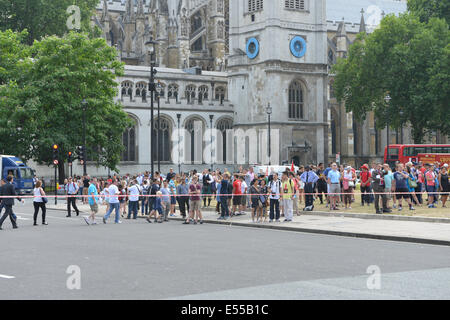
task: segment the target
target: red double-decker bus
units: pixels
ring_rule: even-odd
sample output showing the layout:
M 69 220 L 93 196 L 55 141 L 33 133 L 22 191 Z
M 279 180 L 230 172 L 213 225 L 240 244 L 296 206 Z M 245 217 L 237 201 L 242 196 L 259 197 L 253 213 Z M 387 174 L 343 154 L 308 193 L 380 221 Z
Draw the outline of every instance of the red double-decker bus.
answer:
M 397 161 L 404 164 L 408 162 L 419 162 L 424 160 L 424 155 L 428 155 L 430 161 L 433 159 L 437 160 L 437 158 L 430 155 L 439 155 L 441 159 L 441 157 L 450 156 L 450 145 L 440 145 L 436 144 L 418 145 L 411 144 L 407 145 L 394 144 L 389 146 L 389 151 L 387 147 L 385 149 L 384 161 L 392 167 L 394 167 Z

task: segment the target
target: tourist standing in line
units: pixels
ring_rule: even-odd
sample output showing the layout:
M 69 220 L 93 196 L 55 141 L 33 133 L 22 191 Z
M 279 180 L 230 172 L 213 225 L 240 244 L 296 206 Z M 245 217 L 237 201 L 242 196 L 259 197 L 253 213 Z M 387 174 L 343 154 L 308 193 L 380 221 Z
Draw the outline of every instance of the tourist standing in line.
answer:
M 285 218 L 284 222 L 291 222 L 293 218 L 293 204 L 294 190 L 294 186 L 292 180 L 288 178 L 288 173 L 284 172 L 282 176 L 282 195 Z
M 221 215 L 218 220 L 225 220 L 229 218 L 229 206 L 228 208 L 229 188 L 230 183 L 229 180 L 229 174 L 225 173 L 224 172 L 223 177 L 223 178 L 220 182 L 220 189 L 218 189 L 219 194 L 220 198 L 221 211 Z
M 186 183 L 186 179 L 182 178 L 179 185 L 177 187 L 177 200 L 179 205 L 179 209 L 182 217 L 185 218 L 188 216 L 189 219 L 189 196 L 188 198 L 189 192 L 189 188 L 187 184 Z
M 280 200 L 281 184 L 277 173 L 273 172 L 272 176 L 272 180 L 269 182 L 270 202 L 270 207 L 269 222 L 273 222 L 275 220 L 276 222 L 280 222 Z
M 139 198 L 140 192 L 137 180 L 133 180 L 130 184 L 130 186 L 128 189 L 127 193 L 129 197 L 129 203 L 128 214 L 127 219 L 130 219 L 132 214 L 133 214 L 133 219 L 135 220 L 137 219 Z
M 190 209 L 190 220 L 194 219 L 194 224 L 198 223 L 203 224 L 202 215 L 200 210 L 201 204 L 201 199 L 200 195 L 201 195 L 202 188 L 198 182 L 199 179 L 197 175 L 194 175 L 192 179 L 192 185 L 191 183 L 189 187 L 190 203 L 189 205 Z
M 338 170 L 337 164 L 333 163 L 331 168 L 332 168 L 328 173 L 328 185 L 330 186 L 329 190 L 330 204 L 330 210 L 338 210 L 337 207 L 336 202 L 337 204 L 341 191 L 340 182 L 341 178 L 341 174 Z

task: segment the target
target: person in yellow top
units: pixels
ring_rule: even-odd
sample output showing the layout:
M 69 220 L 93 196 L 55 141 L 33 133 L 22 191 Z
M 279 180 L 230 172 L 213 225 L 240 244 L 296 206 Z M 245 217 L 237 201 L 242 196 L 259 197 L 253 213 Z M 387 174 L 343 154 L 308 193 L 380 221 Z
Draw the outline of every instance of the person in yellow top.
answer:
M 291 222 L 293 218 L 293 199 L 295 195 L 294 194 L 294 183 L 292 180 L 288 178 L 288 173 L 284 172 L 282 176 L 282 182 L 281 189 L 282 199 L 284 210 L 285 218 L 284 222 Z

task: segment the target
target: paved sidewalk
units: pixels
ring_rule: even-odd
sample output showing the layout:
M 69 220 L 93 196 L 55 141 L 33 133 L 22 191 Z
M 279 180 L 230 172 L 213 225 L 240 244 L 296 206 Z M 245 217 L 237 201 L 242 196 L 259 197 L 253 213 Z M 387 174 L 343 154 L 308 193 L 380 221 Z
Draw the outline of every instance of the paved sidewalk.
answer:
M 210 223 L 249 227 L 263 228 L 288 231 L 315 233 L 335 235 L 355 237 L 376 239 L 400 241 L 420 243 L 444 245 L 450 246 L 450 223 L 437 220 L 433 219 L 422 221 L 420 217 L 406 217 L 409 218 L 419 218 L 418 221 L 410 220 L 391 220 L 394 218 L 387 216 L 373 215 L 369 218 L 362 214 L 353 216 L 339 212 L 331 214 L 324 212 L 314 212 L 298 216 L 294 216 L 293 222 L 252 223 L 250 213 L 240 216 L 236 216 L 225 221 L 217 220 L 218 216 L 216 213 L 210 210 L 202 210 L 205 223 Z M 54 209 L 64 211 L 66 210 L 66 206 L 65 201 L 56 206 L 52 204 L 47 205 L 48 209 Z M 81 212 L 86 213 L 90 212 L 88 205 L 84 205 L 78 202 L 77 205 Z M 106 210 L 106 206 L 101 206 L 98 215 L 103 215 Z M 172 220 L 181 220 L 178 214 L 176 218 L 172 218 Z

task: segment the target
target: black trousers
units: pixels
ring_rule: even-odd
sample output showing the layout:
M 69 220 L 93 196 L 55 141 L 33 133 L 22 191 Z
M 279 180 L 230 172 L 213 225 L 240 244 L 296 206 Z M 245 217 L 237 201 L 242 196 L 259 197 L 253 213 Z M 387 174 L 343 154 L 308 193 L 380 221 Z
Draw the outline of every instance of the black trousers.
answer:
M 11 222 L 14 228 L 15 227 L 17 226 L 16 218 L 15 220 L 12 208 L 12 205 L 5 205 L 5 212 L 1 218 L 0 219 L 0 227 L 1 227 L 6 218 L 9 216 Z
M 46 217 L 46 206 L 44 202 L 33 202 L 34 208 L 34 214 L 33 219 L 34 217 L 34 223 L 38 222 L 37 221 L 38 213 L 40 208 L 42 211 L 42 223 L 45 223 Z
M 314 198 L 313 193 L 314 193 L 313 184 L 306 183 L 304 188 L 305 196 L 305 207 L 307 207 L 312 206 L 314 202 Z
M 379 212 L 387 209 L 387 195 L 385 194 L 378 194 L 384 192 L 384 189 L 378 189 L 373 191 L 377 194 L 375 194 L 375 206 L 376 212 Z M 381 210 L 379 206 L 380 202 L 380 197 L 382 200 L 382 208 Z
M 270 220 L 279 220 L 280 218 L 280 210 L 279 206 L 280 202 L 278 199 L 270 199 Z
M 370 204 L 370 195 L 371 189 L 370 185 L 366 186 L 361 186 L 361 193 L 362 193 L 361 197 L 362 205 L 364 205 L 364 203 Z
M 186 215 L 188 211 L 189 213 L 189 197 L 187 196 L 180 196 L 178 197 L 177 198 L 178 202 L 180 211 L 182 216 L 185 217 Z
M 76 198 L 74 197 L 69 197 L 67 200 L 67 209 L 69 217 L 71 214 L 71 206 L 74 209 L 78 217 L 79 213 L 79 211 L 76 205 Z

